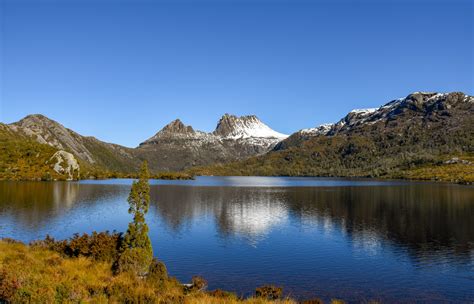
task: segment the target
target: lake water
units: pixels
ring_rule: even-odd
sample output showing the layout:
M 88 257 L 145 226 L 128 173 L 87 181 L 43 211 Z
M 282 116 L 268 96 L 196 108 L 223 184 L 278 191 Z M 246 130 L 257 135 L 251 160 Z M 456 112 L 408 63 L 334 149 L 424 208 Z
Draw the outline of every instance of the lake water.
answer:
M 286 293 L 296 298 L 319 297 L 323 299 L 339 298 L 350 302 L 363 300 L 443 302 L 474 302 L 474 187 L 447 184 L 412 182 L 313 178 L 241 177 L 200 177 L 193 181 L 151 181 L 151 206 L 147 218 L 155 255 L 165 262 L 171 275 L 184 282 L 190 281 L 192 275 L 201 275 L 208 280 L 210 289 L 221 288 L 245 295 L 251 294 L 256 286 L 269 283 L 283 286 Z M 18 239 L 26 242 L 42 238 L 49 234 L 56 238 L 69 238 L 73 233 L 109 230 L 125 231 L 131 218 L 126 200 L 132 180 L 106 180 L 71 182 L 0 182 L 0 236 Z

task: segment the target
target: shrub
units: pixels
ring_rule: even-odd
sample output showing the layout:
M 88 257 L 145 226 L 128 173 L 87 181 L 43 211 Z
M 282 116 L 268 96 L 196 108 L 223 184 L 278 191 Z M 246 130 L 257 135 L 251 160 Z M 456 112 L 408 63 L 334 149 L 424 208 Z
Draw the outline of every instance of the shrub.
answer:
M 218 289 L 208 292 L 209 295 L 213 297 L 227 299 L 237 299 L 237 295 L 236 297 L 235 293 L 226 291 L 219 289 Z
M 153 261 L 153 257 L 149 255 L 147 249 L 139 247 L 133 248 L 127 248 L 120 256 L 117 262 L 116 269 L 115 269 L 118 273 L 123 272 L 130 272 L 136 274 L 134 275 L 143 276 L 148 273 L 151 262 Z
M 275 286 L 271 285 L 264 285 L 264 286 L 256 288 L 256 297 L 272 300 L 280 299 L 282 297 L 283 289 L 280 287 Z
M 91 235 L 85 234 L 80 235 L 76 233 L 71 239 L 58 241 L 48 235 L 46 236 L 45 240 L 37 241 L 31 243 L 32 246 L 39 246 L 59 253 L 68 257 L 80 257 L 80 256 L 92 258 L 99 261 L 113 262 L 118 259 L 120 249 L 123 239 L 122 234 L 114 232 L 110 233 L 107 231 L 98 233 L 94 231 Z
M 207 282 L 203 277 L 199 276 L 193 276 L 192 279 L 192 285 L 195 290 L 201 290 L 207 287 Z
M 154 258 L 149 267 L 147 278 L 150 282 L 155 282 L 160 283 L 168 279 L 168 275 L 166 267 L 164 263 L 159 261 L 158 259 Z
M 185 293 L 200 291 L 206 288 L 207 286 L 207 282 L 203 277 L 199 276 L 193 276 L 191 282 L 191 284 L 185 284 L 185 288 L 184 289 Z
M 17 290 L 19 289 L 20 285 L 17 279 L 10 275 L 9 275 L 5 269 L 1 269 L 0 272 L 0 303 L 3 301 L 7 303 L 11 302 L 16 293 Z

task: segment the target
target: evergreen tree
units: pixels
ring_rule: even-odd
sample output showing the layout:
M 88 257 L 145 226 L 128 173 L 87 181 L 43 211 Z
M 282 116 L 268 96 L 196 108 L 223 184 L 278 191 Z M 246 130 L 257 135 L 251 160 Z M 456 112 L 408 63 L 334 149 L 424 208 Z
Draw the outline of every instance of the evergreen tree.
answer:
M 128 229 L 124 237 L 122 252 L 118 262 L 118 271 L 130 271 L 134 272 L 138 275 L 145 275 L 148 271 L 150 265 L 153 259 L 153 252 L 150 239 L 148 233 L 149 229 L 145 221 L 145 215 L 148 211 L 150 199 L 149 173 L 148 168 L 146 160 L 142 165 L 140 175 L 138 181 L 134 181 L 128 198 L 129 208 L 129 213 L 133 215 L 133 221 L 129 224 Z

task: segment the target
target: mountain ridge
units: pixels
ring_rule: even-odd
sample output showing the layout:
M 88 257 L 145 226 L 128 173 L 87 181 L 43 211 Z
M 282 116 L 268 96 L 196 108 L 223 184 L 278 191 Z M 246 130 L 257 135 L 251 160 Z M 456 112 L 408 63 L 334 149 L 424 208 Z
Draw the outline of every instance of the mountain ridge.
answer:
M 136 151 L 141 159 L 147 159 L 153 167 L 176 171 L 187 169 L 194 166 L 200 166 L 218 162 L 227 162 L 265 153 L 271 150 L 285 135 L 272 130 L 254 115 L 239 116 L 224 114 L 218 122 L 213 132 L 205 132 L 196 130 L 191 126 L 186 125 L 178 119 L 171 122 L 164 127 L 153 136 L 140 144 Z
M 272 137 L 264 137 L 268 134 L 282 134 L 272 130 L 253 115 L 239 117 L 227 114 L 223 115 L 220 121 L 230 119 L 237 123 L 231 133 L 235 135 L 238 126 L 245 125 L 245 121 L 249 120 L 255 125 L 263 127 L 267 134 L 257 133 L 253 137 L 251 128 L 244 129 L 246 136 L 236 137 L 216 135 L 220 129 L 218 124 L 216 130 L 208 133 L 196 130 L 191 126 L 185 125 L 180 119 L 176 119 L 166 125 L 154 135 L 135 148 L 130 148 L 115 144 L 105 142 L 91 136 L 84 136 L 41 114 L 30 114 L 16 122 L 5 125 L 10 131 L 32 139 L 40 144 L 45 144 L 55 148 L 59 151 L 70 152 L 84 164 L 110 171 L 132 172 L 138 169 L 140 162 L 147 159 L 150 164 L 150 168 L 155 171 L 180 171 L 196 165 L 205 165 L 215 162 L 224 162 L 241 159 L 269 151 L 282 138 Z
M 428 112 L 434 109 L 434 107 L 440 107 L 439 110 L 449 110 L 442 107 L 451 107 L 454 99 L 458 102 L 463 102 L 474 103 L 474 97 L 460 92 L 443 93 L 431 92 L 414 92 L 405 97 L 392 100 L 382 105 L 378 108 L 362 109 L 356 109 L 352 110 L 337 122 L 328 124 L 323 124 L 313 128 L 306 129 L 302 129 L 291 134 L 288 138 L 277 144 L 273 150 L 282 150 L 288 147 L 293 146 L 302 142 L 310 139 L 315 136 L 332 136 L 341 133 L 347 132 L 353 129 L 357 129 L 360 125 L 365 123 L 370 124 L 374 124 L 380 121 L 390 122 L 390 120 L 394 120 L 396 115 L 401 115 L 405 110 L 422 111 L 425 105 Z
M 407 168 L 429 163 L 439 163 L 441 158 L 450 155 L 456 156 L 474 153 L 474 97 L 460 92 L 443 93 L 429 92 L 415 92 L 405 97 L 392 100 L 375 109 L 353 109 L 337 122 L 297 131 L 289 136 L 275 131 L 259 120 L 255 115 L 237 116 L 225 113 L 219 120 L 213 132 L 198 131 L 176 118 L 134 149 L 102 141 L 92 136 L 84 136 L 41 114 L 31 114 L 14 123 L 1 125 L 0 139 L 7 143 L 15 139 L 19 141 L 35 141 L 37 145 L 30 143 L 25 155 L 31 158 L 30 150 L 38 149 L 46 153 L 41 159 L 51 158 L 54 152 L 64 151 L 62 159 L 70 159 L 68 152 L 78 159 L 81 167 L 89 167 L 118 172 L 134 172 L 143 160 L 147 160 L 153 171 L 175 171 L 190 170 L 196 174 L 253 175 L 301 175 L 324 176 L 386 176 L 391 172 L 401 172 Z M 0 170 L 13 170 L 17 164 L 0 166 Z M 53 148 L 40 148 L 43 144 Z M 37 166 L 44 169 L 44 163 Z
M 437 179 L 470 183 L 474 181 L 474 97 L 460 92 L 445 93 L 415 92 L 406 97 L 393 100 L 374 110 L 352 111 L 336 123 L 309 129 L 301 129 L 280 142 L 269 152 L 261 156 L 252 157 L 243 161 L 223 165 L 195 168 L 191 172 L 200 175 L 272 175 L 295 176 L 342 176 Z

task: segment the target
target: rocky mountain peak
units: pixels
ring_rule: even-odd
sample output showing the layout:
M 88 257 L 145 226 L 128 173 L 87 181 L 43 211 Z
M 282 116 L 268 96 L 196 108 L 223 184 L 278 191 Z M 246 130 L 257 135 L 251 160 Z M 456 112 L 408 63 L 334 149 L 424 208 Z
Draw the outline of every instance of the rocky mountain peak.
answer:
M 19 121 L 11 124 L 9 126 L 12 130 L 20 132 L 28 136 L 33 138 L 38 142 L 42 144 L 47 144 L 61 150 L 72 152 L 76 156 L 92 164 L 95 163 L 92 153 L 86 147 L 82 139 L 83 137 L 59 123 L 41 114 L 33 114 L 25 117 Z
M 153 145 L 157 143 L 161 139 L 169 140 L 180 139 L 188 139 L 198 137 L 200 136 L 202 132 L 196 131 L 190 126 L 185 125 L 180 119 L 176 119 L 169 123 L 153 136 L 140 144 L 140 146 L 147 145 Z
M 161 129 L 159 133 L 166 133 L 179 134 L 183 134 L 194 133 L 194 129 L 190 126 L 185 125 L 180 119 L 176 119 L 171 122 Z
M 286 138 L 287 135 L 277 132 L 273 130 L 258 119 L 258 117 L 254 115 L 240 116 L 231 115 L 226 113 L 221 117 L 213 134 L 219 136 L 226 138 L 230 138 L 234 139 L 241 138 L 248 138 L 252 137 L 259 138 Z
M 59 123 L 41 114 L 31 114 L 26 116 L 14 124 L 14 125 L 23 126 L 31 126 L 35 125 L 39 126 L 56 125 L 61 126 Z

